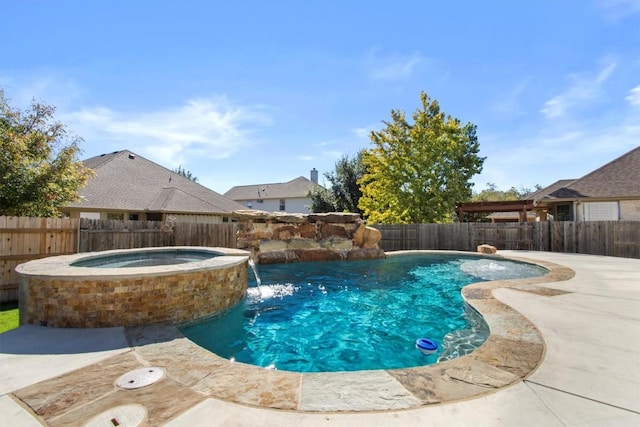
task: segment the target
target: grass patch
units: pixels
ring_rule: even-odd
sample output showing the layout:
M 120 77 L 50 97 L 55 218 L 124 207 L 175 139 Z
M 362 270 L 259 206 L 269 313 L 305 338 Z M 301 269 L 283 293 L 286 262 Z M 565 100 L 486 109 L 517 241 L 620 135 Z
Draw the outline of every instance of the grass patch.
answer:
M 18 327 L 19 325 L 19 317 L 18 302 L 8 302 L 4 303 L 0 303 L 0 333 L 2 333 Z

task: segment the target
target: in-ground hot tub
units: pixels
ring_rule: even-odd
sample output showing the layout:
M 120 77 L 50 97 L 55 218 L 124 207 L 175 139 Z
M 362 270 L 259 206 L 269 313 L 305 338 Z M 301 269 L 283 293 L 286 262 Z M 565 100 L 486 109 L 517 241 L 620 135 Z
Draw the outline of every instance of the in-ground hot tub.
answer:
M 191 321 L 221 312 L 239 302 L 244 295 L 247 287 L 248 252 L 229 248 L 185 247 L 161 247 L 137 249 L 116 250 L 51 257 L 32 261 L 19 265 L 16 270 L 20 277 L 20 324 L 32 324 L 59 327 L 95 327 L 130 326 L 161 322 L 178 323 Z

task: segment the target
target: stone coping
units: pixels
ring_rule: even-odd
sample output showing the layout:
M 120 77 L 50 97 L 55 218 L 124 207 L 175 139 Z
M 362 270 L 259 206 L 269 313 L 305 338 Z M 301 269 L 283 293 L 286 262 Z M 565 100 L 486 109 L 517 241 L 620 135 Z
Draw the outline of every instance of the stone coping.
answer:
M 176 326 L 160 324 L 131 327 L 124 329 L 131 349 L 93 365 L 15 391 L 14 396 L 27 404 L 37 415 L 52 425 L 72 425 L 74 420 L 94 416 L 122 401 L 144 405 L 148 410 L 151 423 L 167 420 L 210 397 L 257 407 L 285 410 L 313 412 L 346 412 L 399 410 L 474 398 L 491 393 L 514 384 L 529 376 L 540 364 L 545 354 L 544 340 L 535 326 L 515 310 L 492 297 L 492 289 L 507 288 L 553 297 L 567 292 L 539 286 L 544 283 L 567 280 L 574 276 L 574 270 L 553 263 L 516 257 L 502 257 L 498 258 L 530 262 L 547 268 L 550 272 L 542 277 L 476 283 L 464 287 L 462 293 L 466 301 L 483 315 L 490 328 L 490 336 L 482 346 L 469 355 L 437 364 L 404 369 L 322 373 L 305 373 L 271 370 L 224 359 L 195 344 L 183 336 Z M 158 366 L 165 370 L 167 377 L 152 386 L 134 391 L 114 390 L 114 382 L 125 373 L 146 366 Z M 418 251 L 451 254 L 450 251 Z
M 55 279 L 79 280 L 96 279 L 107 279 L 112 278 L 117 279 L 169 275 L 179 272 L 193 272 L 205 270 L 219 269 L 240 264 L 248 260 L 250 253 L 243 250 L 219 247 L 166 246 L 134 249 L 119 249 L 106 251 L 82 253 L 50 257 L 34 260 L 18 265 L 15 270 L 20 276 Z M 209 252 L 218 256 L 204 260 L 178 264 L 138 267 L 116 268 L 86 267 L 72 266 L 71 264 L 78 261 L 113 255 L 158 252 L 163 251 L 196 251 Z

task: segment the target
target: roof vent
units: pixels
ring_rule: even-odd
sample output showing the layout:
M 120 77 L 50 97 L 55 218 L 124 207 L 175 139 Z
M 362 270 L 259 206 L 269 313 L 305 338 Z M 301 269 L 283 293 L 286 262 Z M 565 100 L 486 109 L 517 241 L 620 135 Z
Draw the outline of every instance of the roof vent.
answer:
M 130 153 L 129 156 L 128 154 L 129 159 L 135 159 L 135 155 Z

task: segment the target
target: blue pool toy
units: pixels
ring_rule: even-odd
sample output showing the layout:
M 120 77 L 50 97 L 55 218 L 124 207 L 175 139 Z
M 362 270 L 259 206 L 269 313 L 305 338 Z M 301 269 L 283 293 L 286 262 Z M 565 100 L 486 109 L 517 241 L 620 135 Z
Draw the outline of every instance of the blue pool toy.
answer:
M 424 355 L 428 355 L 436 353 L 438 349 L 438 346 L 436 342 L 429 339 L 424 338 L 420 338 L 416 340 L 416 348 Z

